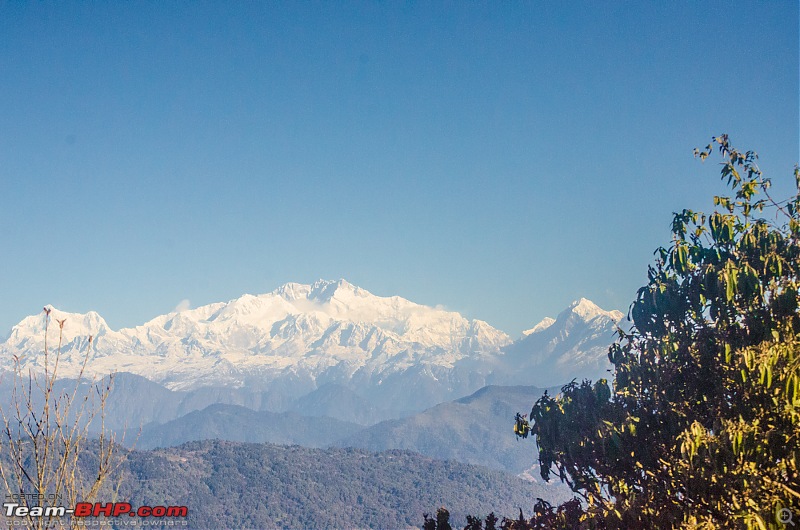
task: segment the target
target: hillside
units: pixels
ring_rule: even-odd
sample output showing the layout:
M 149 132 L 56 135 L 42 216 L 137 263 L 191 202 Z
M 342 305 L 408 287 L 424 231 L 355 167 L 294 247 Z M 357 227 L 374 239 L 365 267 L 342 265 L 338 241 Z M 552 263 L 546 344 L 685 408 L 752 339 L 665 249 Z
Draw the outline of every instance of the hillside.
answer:
M 526 413 L 545 390 L 537 387 L 523 386 L 506 387 L 489 386 L 461 399 L 440 404 L 419 413 L 400 419 L 387 420 L 366 428 L 354 423 L 326 417 L 305 416 L 293 411 L 283 413 L 259 412 L 238 405 L 216 404 L 160 424 L 154 422 L 144 426 L 135 446 L 141 449 L 173 446 L 190 441 L 213 439 L 247 442 L 293 444 L 309 447 L 355 447 L 375 451 L 397 449 L 413 451 L 433 458 L 486 466 L 515 474 L 522 474 L 536 462 L 536 444 L 516 439 L 511 429 L 515 412 Z M 549 388 L 551 394 L 556 394 L 560 388 Z
M 515 514 L 520 506 L 528 512 L 538 496 L 546 498 L 553 493 L 539 485 L 499 472 L 455 462 L 444 462 L 403 451 L 375 453 L 357 449 L 311 449 L 294 446 L 207 441 L 194 442 L 170 449 L 132 452 L 125 466 L 119 497 L 131 500 L 133 505 L 187 505 L 189 527 L 195 529 L 343 528 L 402 528 L 421 525 L 424 514 L 445 505 L 452 512 L 454 522 L 463 526 L 467 513 L 485 515 L 492 510 L 505 514 Z
M 512 431 L 514 413 L 519 412 L 527 414 L 544 389 L 527 386 L 504 387 L 498 386 L 488 386 L 462 399 L 440 404 L 425 411 L 402 419 L 384 421 L 337 442 L 336 446 L 345 447 L 352 446 L 377 451 L 392 449 L 400 449 L 418 452 L 427 456 L 443 460 L 450 459 L 461 462 L 480 465 L 517 474 L 523 473 L 536 462 L 536 446 L 529 440 L 518 440 Z M 559 389 L 553 388 L 550 393 L 556 393 Z

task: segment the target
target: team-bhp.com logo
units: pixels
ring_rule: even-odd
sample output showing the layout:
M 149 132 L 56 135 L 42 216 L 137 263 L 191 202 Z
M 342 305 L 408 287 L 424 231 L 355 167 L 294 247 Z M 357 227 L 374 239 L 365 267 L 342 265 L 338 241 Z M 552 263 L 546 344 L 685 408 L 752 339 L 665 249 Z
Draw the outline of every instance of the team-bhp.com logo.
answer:
M 16 502 L 4 502 L 3 507 L 4 516 L 11 518 L 62 518 L 70 516 L 74 518 L 97 518 L 102 516 L 113 518 L 135 517 L 144 518 L 155 518 L 159 521 L 171 520 L 175 518 L 185 518 L 188 514 L 188 506 L 141 506 L 135 509 L 129 502 L 105 503 L 93 503 L 83 502 L 77 503 L 72 509 L 64 506 L 29 506 Z M 94 526 L 86 520 L 86 524 L 78 526 Z

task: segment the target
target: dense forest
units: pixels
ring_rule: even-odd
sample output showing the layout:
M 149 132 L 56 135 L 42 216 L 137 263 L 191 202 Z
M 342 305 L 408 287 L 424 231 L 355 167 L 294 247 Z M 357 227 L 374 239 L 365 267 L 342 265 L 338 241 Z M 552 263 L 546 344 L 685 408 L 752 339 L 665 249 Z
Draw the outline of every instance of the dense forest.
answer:
M 178 447 L 149 451 L 131 451 L 124 464 L 118 498 L 134 505 L 188 505 L 190 528 L 398 528 L 421 525 L 423 514 L 445 505 L 452 514 L 452 521 L 463 526 L 467 514 L 487 514 L 494 509 L 508 514 L 532 507 L 536 498 L 552 494 L 552 490 L 501 472 L 450 461 L 439 461 L 409 452 L 396 450 L 378 453 L 357 449 L 313 449 L 301 447 L 229 442 L 215 440 L 188 443 Z

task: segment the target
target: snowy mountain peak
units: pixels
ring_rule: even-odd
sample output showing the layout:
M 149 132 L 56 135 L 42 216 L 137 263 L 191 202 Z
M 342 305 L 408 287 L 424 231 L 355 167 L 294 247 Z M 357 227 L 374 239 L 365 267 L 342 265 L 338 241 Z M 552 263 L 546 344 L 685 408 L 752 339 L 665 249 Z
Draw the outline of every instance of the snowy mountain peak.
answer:
M 548 328 L 557 321 L 550 317 L 546 317 L 543 319 L 533 327 L 529 329 L 522 332 L 523 336 L 528 336 L 535 333 L 542 331 Z
M 93 375 L 125 370 L 165 384 L 172 388 L 195 388 L 206 385 L 239 386 L 252 379 L 264 388 L 291 380 L 297 389 L 311 390 L 323 381 L 345 383 L 355 376 L 361 381 L 382 380 L 389 377 L 397 378 L 397 388 L 403 387 L 401 374 L 413 374 L 420 365 L 437 370 L 451 370 L 458 362 L 481 359 L 512 342 L 506 334 L 481 321 L 470 320 L 457 313 L 414 303 L 403 298 L 377 296 L 344 280 L 320 280 L 311 284 L 287 283 L 270 293 L 257 295 L 246 294 L 235 299 L 161 315 L 140 326 L 111 331 L 96 312 L 78 315 L 52 310 L 47 339 L 49 344 L 58 339 L 58 326 L 53 320 L 67 317 L 61 370 L 66 376 L 80 372 L 89 335 L 95 335 L 89 366 Z M 44 343 L 44 314 L 27 318 L 13 329 L 8 341 L 0 342 L 0 369 L 11 356 L 26 353 L 26 361 L 33 366 L 41 365 L 40 358 Z
M 369 292 L 353 285 L 343 279 L 335 281 L 325 280 L 317 280 L 311 287 L 307 298 L 325 303 L 330 301 L 334 298 L 345 299 L 353 297 L 360 297 L 365 298 L 373 295 Z
M 117 371 L 137 374 L 175 389 L 196 389 L 206 386 L 235 388 L 251 385 L 258 391 L 275 392 L 276 400 L 294 399 L 328 383 L 346 386 L 383 405 L 411 410 L 473 391 L 490 380 L 500 383 L 557 384 L 576 378 L 605 376 L 608 368 L 607 350 L 621 312 L 605 311 L 584 298 L 574 302 L 555 319 L 546 317 L 515 344 L 508 335 L 479 320 L 470 320 L 456 312 L 418 304 L 398 296 L 378 296 L 342 280 L 320 280 L 310 284 L 288 283 L 267 294 L 246 294 L 232 300 L 164 314 L 134 328 L 111 330 L 97 312 L 67 313 L 51 307 L 47 335 L 48 351 L 55 349 L 59 336 L 59 320 L 65 319 L 59 369 L 65 378 L 80 374 L 88 357 L 87 374 L 101 375 Z M 26 368 L 43 369 L 46 315 L 42 312 L 22 320 L 0 346 L 0 370 L 16 356 L 24 361 Z M 88 335 L 95 337 L 90 348 Z
M 289 301 L 308 300 L 312 300 L 321 303 L 325 303 L 329 302 L 338 294 L 340 298 L 350 295 L 354 295 L 362 297 L 370 296 L 372 294 L 367 291 L 351 284 L 342 278 L 336 281 L 319 279 L 312 284 L 288 283 L 283 285 L 270 294 L 280 296 Z
M 599 316 L 603 316 L 615 322 L 621 320 L 623 316 L 620 311 L 605 311 L 591 301 L 585 298 L 580 298 L 569 305 L 563 312 L 559 314 L 556 320 L 562 321 L 571 317 L 576 316 L 585 322 L 591 321 Z
M 298 300 L 307 298 L 310 291 L 310 286 L 308 285 L 292 282 L 282 285 L 269 294 L 280 296 L 287 300 Z
M 64 312 L 48 304 L 43 309 L 41 313 L 24 318 L 20 323 L 13 327 L 6 341 L 7 344 L 25 344 L 33 337 L 44 337 L 45 327 L 47 323 L 47 338 L 51 345 L 56 344 L 61 332 L 62 343 L 68 343 L 79 337 L 100 336 L 109 331 L 109 327 L 103 318 L 93 310 L 84 314 Z M 59 326 L 63 321 L 63 329 Z
M 70 336 L 78 334 L 90 334 L 94 335 L 108 328 L 108 326 L 104 319 L 95 311 L 90 311 L 84 314 L 76 313 L 71 313 L 60 310 L 51 305 L 46 305 L 42 314 L 30 318 L 40 318 L 42 328 L 44 327 L 46 312 L 49 311 L 50 322 L 49 323 L 49 328 L 59 329 L 60 322 L 64 322 L 63 329 L 66 335 L 68 332 Z
M 572 303 L 554 319 L 546 319 L 526 333 L 524 337 L 505 349 L 508 357 L 517 371 L 509 375 L 509 379 L 515 382 L 545 386 L 559 380 L 568 381 L 574 378 L 578 380 L 585 378 L 593 380 L 608 376 L 608 371 L 613 368 L 608 361 L 608 347 L 613 343 L 616 326 L 623 316 L 620 311 L 605 311 L 584 297 Z M 514 380 L 520 376 L 522 380 Z

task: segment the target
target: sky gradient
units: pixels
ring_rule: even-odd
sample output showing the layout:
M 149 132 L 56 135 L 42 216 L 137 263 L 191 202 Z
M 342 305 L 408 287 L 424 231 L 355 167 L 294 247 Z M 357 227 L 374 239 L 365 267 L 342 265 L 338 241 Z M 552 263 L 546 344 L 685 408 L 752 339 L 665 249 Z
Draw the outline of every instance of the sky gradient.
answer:
M 762 169 L 785 191 L 799 157 L 798 2 L 549 2 L 461 3 L 449 2 L 331 3 L 303 2 L 171 3 L 134 1 L 122 3 L 5 3 L 0 6 L 0 293 L 0 335 L 47 303 L 71 312 L 99 311 L 113 328 L 136 326 L 181 304 L 198 305 L 271 291 L 285 282 L 343 278 L 370 291 L 455 310 L 514 335 L 583 295 L 607 309 L 627 310 L 658 245 L 668 245 L 671 213 L 684 208 L 710 210 L 712 195 L 724 193 L 716 157 L 702 163 L 692 157 L 692 148 L 708 144 L 712 135 L 728 132 L 735 146 L 760 152 Z

